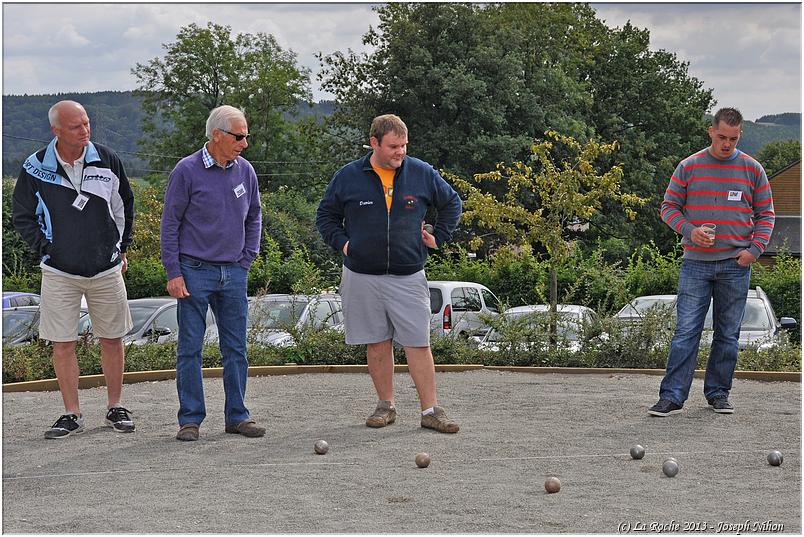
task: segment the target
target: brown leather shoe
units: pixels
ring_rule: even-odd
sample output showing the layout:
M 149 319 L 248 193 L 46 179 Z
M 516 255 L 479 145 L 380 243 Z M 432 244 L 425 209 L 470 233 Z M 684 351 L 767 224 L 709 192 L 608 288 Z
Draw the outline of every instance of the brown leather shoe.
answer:
M 225 433 L 240 434 L 247 437 L 261 437 L 265 435 L 266 430 L 264 427 L 258 426 L 253 419 L 247 419 L 235 425 L 233 424 L 226 424 L 225 429 Z
M 422 416 L 421 421 L 421 426 L 425 428 L 430 428 L 442 433 L 457 433 L 460 428 L 458 424 L 447 417 L 445 412 L 442 407 L 436 405 L 433 409 L 433 413 Z
M 366 421 L 366 426 L 374 428 L 381 428 L 394 423 L 396 416 L 395 406 L 392 405 L 390 401 L 384 400 L 380 400 L 373 414 L 368 417 Z
M 176 436 L 176 439 L 182 441 L 197 441 L 199 437 L 199 425 L 194 423 L 188 423 L 181 426 Z

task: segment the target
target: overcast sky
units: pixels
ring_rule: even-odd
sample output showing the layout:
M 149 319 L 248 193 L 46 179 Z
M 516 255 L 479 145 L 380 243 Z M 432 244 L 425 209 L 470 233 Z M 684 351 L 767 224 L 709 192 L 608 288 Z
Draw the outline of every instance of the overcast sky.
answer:
M 174 41 L 179 28 L 194 22 L 204 27 L 208 21 L 231 26 L 234 33 L 266 33 L 274 35 L 281 47 L 296 52 L 299 64 L 311 68 L 314 99 L 332 98 L 318 89 L 314 74 L 320 69 L 315 53 L 352 50 L 365 51 L 360 39 L 370 26 L 377 27 L 378 17 L 368 4 L 3 4 L 3 95 L 135 89 L 135 81 L 129 70 L 138 62 L 143 63 L 163 53 L 162 44 Z M 600 17 L 611 26 L 620 26 L 630 19 L 635 26 L 650 29 L 651 48 L 671 51 L 690 64 L 690 73 L 703 81 L 706 88 L 712 88 L 719 106 L 737 106 L 749 120 L 768 114 L 801 111 L 801 4 L 593 4 Z

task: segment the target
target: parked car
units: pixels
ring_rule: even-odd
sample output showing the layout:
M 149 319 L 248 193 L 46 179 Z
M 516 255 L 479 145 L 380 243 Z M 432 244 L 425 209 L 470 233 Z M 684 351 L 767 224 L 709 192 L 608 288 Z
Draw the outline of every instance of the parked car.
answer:
M 468 339 L 474 336 L 483 336 L 491 327 L 483 320 L 482 316 L 497 316 L 500 311 L 500 301 L 488 288 L 481 284 L 471 282 L 451 281 L 429 281 L 431 316 L 431 333 L 436 336 L 458 336 Z
M 325 293 L 318 295 L 284 294 L 271 294 L 258 297 L 249 297 L 249 313 L 247 334 L 251 340 L 265 345 L 278 346 L 289 346 L 295 343 L 291 331 L 313 328 L 318 330 L 329 329 L 343 331 L 343 316 L 340 295 Z M 217 342 L 218 338 L 217 328 L 215 325 L 207 335 L 208 342 Z
M 767 294 L 758 286 L 748 291 L 744 315 L 740 330 L 739 341 L 739 348 L 744 349 L 750 346 L 772 345 L 775 336 L 783 329 L 790 329 L 797 326 L 797 320 L 787 317 L 777 318 Z M 640 323 L 643 315 L 651 308 L 666 308 L 671 314 L 674 330 L 676 311 L 676 305 L 677 295 L 655 295 L 651 296 L 638 297 L 631 301 L 616 314 L 615 318 L 628 323 Z M 713 315 L 711 301 L 704 323 L 701 345 L 705 347 L 710 346 L 713 334 Z
M 128 301 L 134 327 L 123 337 L 123 343 L 138 345 L 148 343 L 159 343 L 177 340 L 178 335 L 177 299 L 170 297 L 132 299 Z M 215 325 L 215 319 L 209 307 L 206 318 L 207 332 Z
M 38 306 L 40 303 L 40 295 L 33 293 L 24 292 L 4 291 L 2 297 L 2 305 L 3 309 L 24 306 Z
M 479 349 L 497 352 L 504 343 L 522 344 L 527 347 L 534 346 L 546 348 L 549 344 L 549 305 L 528 305 L 511 308 L 503 312 L 500 327 L 489 330 L 479 345 Z M 558 304 L 556 308 L 557 314 L 557 337 L 559 345 L 573 352 L 579 351 L 582 345 L 582 335 L 593 332 L 601 325 L 598 316 L 592 309 L 581 305 L 570 305 Z M 535 338 L 528 341 L 515 341 L 514 332 L 519 336 Z
M 19 306 L 21 307 L 7 308 L 3 309 L 2 330 L 3 328 L 2 344 L 14 346 L 33 342 L 39 338 L 39 306 Z M 82 308 L 80 312 L 77 336 L 92 335 L 92 324 L 87 310 Z

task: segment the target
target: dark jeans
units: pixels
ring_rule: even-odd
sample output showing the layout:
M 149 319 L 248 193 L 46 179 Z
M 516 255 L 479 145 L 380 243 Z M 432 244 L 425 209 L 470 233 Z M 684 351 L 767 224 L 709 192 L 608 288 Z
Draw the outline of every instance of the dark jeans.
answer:
M 180 426 L 189 423 L 200 424 L 206 416 L 202 378 L 202 353 L 206 324 L 207 307 L 211 307 L 216 319 L 222 360 L 225 397 L 225 420 L 227 424 L 236 424 L 249 418 L 249 413 L 244 404 L 248 366 L 246 351 L 247 309 L 247 271 L 238 264 L 217 265 L 206 263 L 181 256 L 181 271 L 190 297 L 178 299 L 178 314 L 179 330 L 176 371 L 177 387 L 179 402 L 178 421 Z
M 705 376 L 704 394 L 708 401 L 717 396 L 728 396 L 732 385 L 732 378 L 737 363 L 739 333 L 744 313 L 751 272 L 751 267 L 741 267 L 733 258 L 714 262 L 683 259 L 678 288 L 677 313 L 677 324 L 670 348 L 666 372 L 660 388 L 660 397 L 682 405 L 688 397 L 695 370 L 703 325 L 711 300 L 713 304 L 713 338 Z

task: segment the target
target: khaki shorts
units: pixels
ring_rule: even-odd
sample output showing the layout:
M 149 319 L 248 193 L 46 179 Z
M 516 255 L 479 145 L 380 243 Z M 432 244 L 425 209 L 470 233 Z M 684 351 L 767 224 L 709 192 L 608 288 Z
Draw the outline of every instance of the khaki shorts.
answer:
M 404 347 L 430 347 L 430 303 L 429 288 L 424 270 L 406 276 L 388 275 L 372 275 L 353 272 L 344 265 L 340 290 L 345 322 L 345 333 L 346 343 L 352 345 L 377 343 L 392 339 Z
M 92 333 L 97 337 L 112 339 L 120 338 L 131 330 L 133 324 L 128 305 L 126 288 L 120 270 L 100 277 L 90 278 L 65 276 L 43 269 L 42 274 L 39 337 L 45 340 L 60 342 L 76 341 L 78 337 L 78 323 L 80 315 L 81 299 L 85 295 L 92 326 Z

